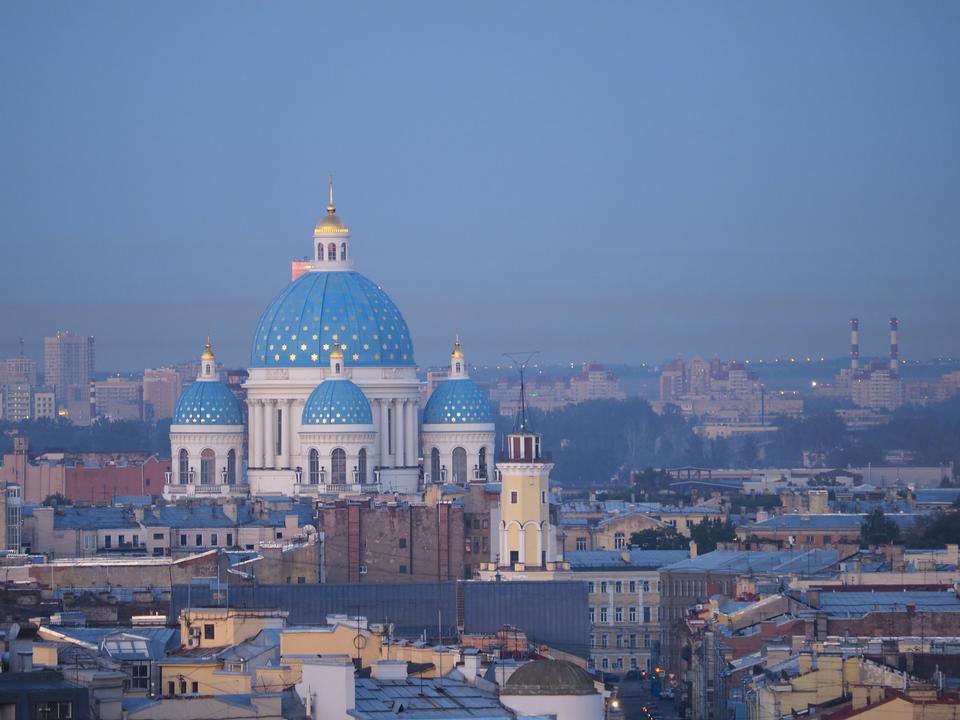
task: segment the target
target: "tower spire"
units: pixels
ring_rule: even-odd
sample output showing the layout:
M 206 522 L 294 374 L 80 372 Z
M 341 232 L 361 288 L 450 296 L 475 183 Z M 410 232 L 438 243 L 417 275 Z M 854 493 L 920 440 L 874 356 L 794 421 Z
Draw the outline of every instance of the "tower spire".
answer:
M 329 177 L 329 203 L 327 209 L 328 216 L 335 214 L 336 210 L 334 203 L 333 189 L 333 185 L 332 172 Z

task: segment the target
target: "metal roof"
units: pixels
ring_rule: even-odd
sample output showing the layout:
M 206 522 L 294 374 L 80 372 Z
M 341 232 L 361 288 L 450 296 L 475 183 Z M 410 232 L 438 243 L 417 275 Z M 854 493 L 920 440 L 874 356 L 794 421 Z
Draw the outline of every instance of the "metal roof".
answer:
M 839 562 L 839 553 L 835 550 L 817 549 L 812 550 L 778 551 L 765 552 L 753 551 L 716 551 L 665 566 L 661 570 L 675 572 L 704 572 L 738 574 L 750 573 L 799 574 L 817 574 L 834 567 Z
M 689 556 L 688 550 L 649 550 L 631 549 L 622 551 L 613 551 L 603 550 L 567 552 L 564 557 L 574 571 L 582 570 L 601 569 L 636 570 L 641 569 L 655 569 L 681 561 Z M 629 553 L 629 560 L 624 560 L 623 553 Z

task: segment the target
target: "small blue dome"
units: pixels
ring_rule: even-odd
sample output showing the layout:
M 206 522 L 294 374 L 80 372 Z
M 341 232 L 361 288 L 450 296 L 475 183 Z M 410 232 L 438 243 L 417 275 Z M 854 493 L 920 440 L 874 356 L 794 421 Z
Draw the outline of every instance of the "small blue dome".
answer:
M 415 365 L 412 343 L 407 325 L 397 307 L 382 289 L 361 274 L 353 271 L 336 272 L 307 272 L 293 282 L 274 299 L 262 314 L 256 332 L 251 354 L 251 367 L 325 367 L 329 360 L 329 351 L 334 342 L 334 334 L 343 347 L 345 358 L 351 367 L 410 366 Z
M 192 383 L 181 395 L 173 414 L 172 424 L 243 425 L 243 416 L 240 402 L 224 383 L 217 381 L 198 381 Z
M 423 424 L 494 423 L 493 412 L 485 392 L 469 378 L 448 379 L 438 385 L 431 395 L 424 409 Z
M 360 388 L 350 380 L 330 378 L 322 382 L 312 391 L 303 409 L 301 422 L 302 426 L 333 425 L 372 425 L 373 421 L 370 403 Z

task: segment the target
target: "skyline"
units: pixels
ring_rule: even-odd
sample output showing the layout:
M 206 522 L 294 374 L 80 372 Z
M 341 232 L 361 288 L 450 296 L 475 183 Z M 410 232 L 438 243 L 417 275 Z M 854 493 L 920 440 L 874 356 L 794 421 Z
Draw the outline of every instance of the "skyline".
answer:
M 960 69 L 960 9 L 950 3 L 908 6 L 886 3 L 767 8 L 736 4 L 692 13 L 676 7 L 600 5 L 586 15 L 573 5 L 493 5 L 488 8 L 290 5 L 280 15 L 249 4 L 131 8 L 107 3 L 75 6 L 8 3 L 2 10 L 0 57 L 7 68 L 0 187 L 8 201 L 0 225 L 9 272 L 0 293 L 0 356 L 15 356 L 22 335 L 38 360 L 40 338 L 61 329 L 97 336 L 98 369 L 136 369 L 195 357 L 208 332 L 227 366 L 245 366 L 259 313 L 289 279 L 289 261 L 309 252 L 311 227 L 322 216 L 329 172 L 336 178 L 338 208 L 352 230 L 356 268 L 384 287 L 407 317 L 420 365 L 442 363 L 454 333 L 461 333 L 472 363 L 495 363 L 505 351 L 536 346 L 546 363 L 591 358 L 605 363 L 657 363 L 677 355 L 733 358 L 846 354 L 848 318 L 860 316 L 863 355 L 885 355 L 887 318 L 899 316 L 904 359 L 960 354 L 960 292 L 950 272 L 958 260 L 960 152 L 951 130 L 960 124 L 960 101 L 948 88 Z

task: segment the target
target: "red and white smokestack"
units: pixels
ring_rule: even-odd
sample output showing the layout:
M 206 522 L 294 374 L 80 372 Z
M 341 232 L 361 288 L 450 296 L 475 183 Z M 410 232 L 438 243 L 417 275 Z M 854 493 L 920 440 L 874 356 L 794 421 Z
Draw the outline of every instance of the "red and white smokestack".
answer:
M 898 334 L 898 319 L 894 317 L 890 319 L 890 369 L 891 373 L 898 373 L 899 369 Z
M 858 318 L 853 318 L 850 320 L 851 336 L 851 347 L 850 352 L 851 366 L 851 370 L 856 371 L 859 366 L 859 322 Z

